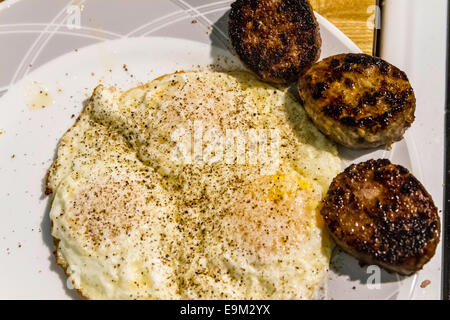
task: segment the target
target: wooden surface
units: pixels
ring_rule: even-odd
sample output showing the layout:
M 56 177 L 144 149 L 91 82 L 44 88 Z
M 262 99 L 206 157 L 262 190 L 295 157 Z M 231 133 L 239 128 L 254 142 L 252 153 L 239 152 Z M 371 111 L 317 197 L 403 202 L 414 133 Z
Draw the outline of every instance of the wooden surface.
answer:
M 373 41 L 374 31 L 373 26 L 376 0 L 310 0 L 311 5 L 313 6 L 314 10 L 331 22 L 339 29 L 358 45 L 361 50 L 366 53 L 372 54 L 373 46 Z

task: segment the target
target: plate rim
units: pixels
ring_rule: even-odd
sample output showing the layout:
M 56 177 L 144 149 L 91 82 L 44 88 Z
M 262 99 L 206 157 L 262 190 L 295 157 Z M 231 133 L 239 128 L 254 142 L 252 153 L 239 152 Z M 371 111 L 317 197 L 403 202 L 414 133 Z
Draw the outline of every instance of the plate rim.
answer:
M 361 52 L 361 51 L 352 40 L 348 38 L 345 34 L 329 21 L 315 11 L 316 16 L 318 19 L 321 28 L 323 28 L 328 31 L 332 34 L 336 36 L 336 37 L 343 45 L 343 46 L 347 47 L 350 51 Z M 8 1 L 0 4 L 0 10 L 3 9 L 8 8 L 21 0 L 6 0 Z M 58 56 L 48 62 L 49 63 L 58 58 L 65 54 Z M 450 221 L 447 221 L 448 225 L 447 227 L 450 231 Z M 82 49 L 89 47 L 90 46 L 84 46 L 79 48 Z M 448 107 L 450 110 L 450 100 L 448 103 Z M 447 212 L 447 208 L 445 208 L 446 215 L 448 216 Z M 196 41 L 187 39 L 182 39 L 189 41 Z M 153 38 L 156 36 L 151 36 L 147 38 Z M 38 67 L 45 67 L 45 64 Z M 174 39 L 176 37 L 166 37 Z M 448 175 L 446 179 L 450 179 Z M 442 259 L 444 261 L 445 254 Z M 164 38 L 163 36 L 158 38 Z M 444 250 L 446 246 L 443 246 Z M 447 262 L 450 263 L 450 261 Z M 450 292 L 447 293 L 450 294 Z

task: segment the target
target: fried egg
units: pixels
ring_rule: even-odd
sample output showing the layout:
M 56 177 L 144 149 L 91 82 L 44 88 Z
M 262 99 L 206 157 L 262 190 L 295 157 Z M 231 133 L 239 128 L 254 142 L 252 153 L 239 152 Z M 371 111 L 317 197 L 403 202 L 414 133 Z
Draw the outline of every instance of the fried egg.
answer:
M 89 102 L 74 125 L 62 138 L 58 147 L 57 158 L 48 172 L 47 189 L 53 195 L 50 216 L 57 260 L 82 296 L 93 299 L 312 299 L 328 271 L 332 245 L 324 229 L 317 207 L 333 178 L 341 169 L 335 145 L 322 135 L 309 120 L 303 108 L 287 90 L 273 87 L 242 71 L 230 72 L 192 71 L 167 75 L 125 92 L 100 86 L 95 89 Z M 274 161 L 265 162 L 255 157 L 252 151 L 263 152 L 261 144 L 255 149 L 250 136 L 256 132 L 277 132 L 278 147 L 269 151 Z M 233 138 L 227 148 L 216 138 L 225 137 L 227 132 L 240 133 L 247 139 L 240 155 L 237 140 Z

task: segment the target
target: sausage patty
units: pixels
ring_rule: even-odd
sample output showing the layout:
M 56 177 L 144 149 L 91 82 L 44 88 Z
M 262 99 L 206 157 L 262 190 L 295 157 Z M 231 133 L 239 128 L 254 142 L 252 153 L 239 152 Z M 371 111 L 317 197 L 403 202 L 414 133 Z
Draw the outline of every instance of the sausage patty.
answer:
M 300 79 L 298 83 L 299 94 L 309 115 L 321 131 L 335 141 L 341 144 L 354 149 L 372 148 L 391 143 L 402 139 L 404 132 L 413 124 L 416 102 L 414 92 L 405 73 L 382 59 L 363 54 L 343 54 L 327 58 L 313 66 Z
M 377 264 L 388 270 L 405 275 L 409 275 L 421 269 L 433 256 L 440 237 L 440 222 L 436 207 L 430 195 L 418 180 L 402 166 L 391 164 L 389 160 L 371 160 L 366 162 L 352 165 L 334 179 L 323 202 L 321 213 L 331 234 L 335 240 L 343 249 L 363 262 L 369 264 Z
M 278 83 L 287 83 L 297 81 L 300 74 L 304 73 L 320 56 L 321 41 L 319 27 L 310 4 L 307 0 L 238 0 L 231 5 L 231 11 L 229 17 L 229 33 L 232 44 L 243 63 L 263 80 Z

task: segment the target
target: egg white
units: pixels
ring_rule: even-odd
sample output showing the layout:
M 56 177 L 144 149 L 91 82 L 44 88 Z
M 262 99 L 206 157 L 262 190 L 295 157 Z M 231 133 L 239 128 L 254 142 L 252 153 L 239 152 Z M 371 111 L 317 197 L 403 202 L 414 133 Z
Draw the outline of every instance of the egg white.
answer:
M 313 297 L 328 269 L 331 245 L 318 213 L 317 207 L 331 180 L 341 169 L 335 146 L 314 127 L 301 107 L 289 93 L 261 82 L 247 72 L 224 73 L 205 71 L 194 71 L 163 76 L 145 85 L 123 92 L 101 86 L 97 87 L 89 103 L 75 124 L 63 137 L 58 148 L 58 156 L 49 171 L 47 188 L 54 193 L 50 213 L 58 263 L 62 265 L 70 279 L 83 296 L 94 299 L 308 299 Z M 191 129 L 193 121 L 200 121 L 208 129 L 276 129 L 280 132 L 279 169 L 267 175 L 261 163 L 228 164 L 221 161 L 212 164 L 182 163 L 175 161 L 170 155 L 176 143 L 171 137 L 174 130 L 180 127 Z

